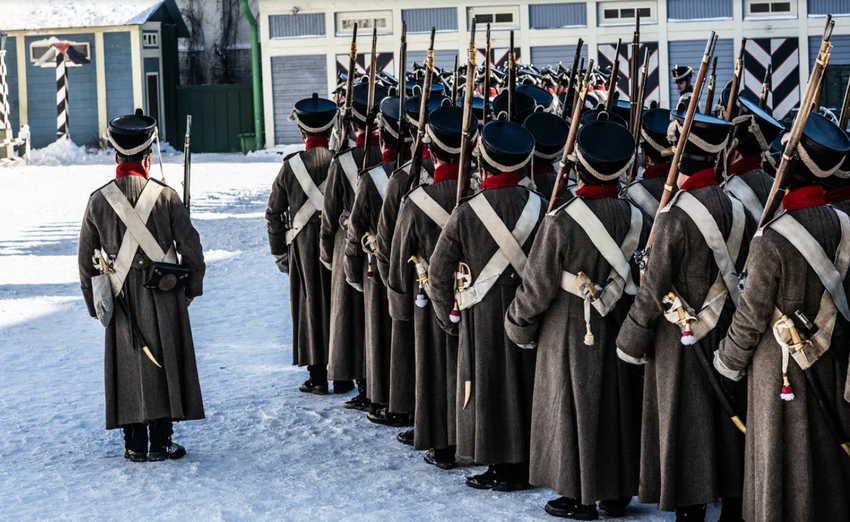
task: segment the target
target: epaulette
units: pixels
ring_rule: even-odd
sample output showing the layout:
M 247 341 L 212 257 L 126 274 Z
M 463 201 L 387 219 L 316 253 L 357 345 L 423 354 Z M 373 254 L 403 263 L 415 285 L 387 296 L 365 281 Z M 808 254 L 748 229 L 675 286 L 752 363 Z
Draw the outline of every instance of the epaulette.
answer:
M 351 152 L 357 148 L 355 147 L 353 148 L 347 148 L 340 151 L 335 152 L 332 159 L 334 160 L 336 159 L 340 156 L 346 153 Z
M 296 151 L 284 157 L 283 161 L 284 163 L 296 155 L 298 155 L 302 152 L 305 152 L 303 151 Z
M 98 193 L 104 188 L 111 183 L 113 183 L 117 180 L 113 179 L 112 179 L 94 191 L 90 194 L 90 198 L 95 196 Z

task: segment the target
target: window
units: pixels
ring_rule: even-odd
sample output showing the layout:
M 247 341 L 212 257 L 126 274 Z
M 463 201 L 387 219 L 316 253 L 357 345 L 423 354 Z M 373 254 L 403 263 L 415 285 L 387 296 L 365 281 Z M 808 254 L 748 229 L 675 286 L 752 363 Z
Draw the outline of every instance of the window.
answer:
M 655 3 L 637 2 L 601 2 L 600 5 L 599 25 L 634 25 L 636 16 L 639 14 L 641 19 L 641 23 L 656 23 L 656 8 Z
M 320 37 L 325 36 L 325 13 L 313 13 L 309 14 L 283 15 L 269 15 L 269 30 L 271 39 Z
M 378 34 L 393 34 L 392 21 L 392 10 L 387 11 L 351 12 L 336 14 L 336 36 L 352 35 L 355 22 L 358 27 L 358 33 L 363 34 L 372 32 L 373 28 L 377 29 Z
M 469 7 L 467 17 L 470 28 L 473 18 L 480 27 L 490 22 L 492 29 L 496 30 L 505 29 L 519 29 L 520 24 L 519 13 L 519 6 L 493 6 L 491 7 Z
M 754 0 L 747 0 L 745 6 L 745 18 L 795 18 L 797 15 L 795 1 L 776 1 Z
M 143 32 L 142 36 L 143 40 L 143 46 L 146 48 L 159 48 L 158 37 L 158 32 Z
M 46 41 L 32 43 L 30 47 L 30 59 L 32 63 L 37 62 L 48 50 L 52 44 Z M 83 55 L 87 60 L 91 60 L 90 53 L 90 48 L 89 43 L 85 42 L 81 43 L 73 42 L 71 44 L 71 48 Z

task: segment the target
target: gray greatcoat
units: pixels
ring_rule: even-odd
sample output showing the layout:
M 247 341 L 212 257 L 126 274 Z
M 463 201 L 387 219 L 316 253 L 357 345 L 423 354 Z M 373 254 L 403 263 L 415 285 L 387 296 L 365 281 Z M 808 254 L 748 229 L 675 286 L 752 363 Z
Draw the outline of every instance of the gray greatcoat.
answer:
M 415 381 L 415 331 L 413 322 L 409 319 L 400 319 L 400 315 L 393 313 L 392 292 L 387 285 L 392 328 L 390 375 L 390 387 L 389 410 L 398 413 L 414 413 L 416 392 Z M 389 259 L 401 202 L 410 185 L 410 175 L 400 169 L 393 172 L 389 179 L 377 227 L 377 238 L 378 252 L 376 256 L 378 270 L 385 285 L 389 279 Z M 423 158 L 422 167 L 429 174 L 418 178 L 419 183 L 432 183 L 433 161 L 429 158 Z
M 719 406 L 694 351 L 700 348 L 710 362 L 734 310 L 731 300 L 727 298 L 726 307 L 717 326 L 695 346 L 682 346 L 680 327 L 664 319 L 662 299 L 674 286 L 689 304 L 699 307 L 715 280 L 718 270 L 711 252 L 698 228 L 683 210 L 675 207 L 657 217 L 651 254 L 639 291 L 617 338 L 617 347 L 634 360 L 647 357 L 645 374 L 642 431 L 640 503 L 658 503 L 661 510 L 713 502 L 722 496 L 740 498 L 742 494 L 744 438 Z M 714 218 L 725 240 L 730 233 L 732 221 L 731 201 L 719 186 L 713 185 L 690 191 L 707 209 Z M 742 270 L 755 225 L 748 216 L 740 252 L 735 264 L 738 274 Z M 745 409 L 745 388 L 735 389 L 733 381 L 725 380 L 723 384 L 739 399 L 732 404 L 742 416 Z
M 749 387 L 749 414 L 747 419 L 746 458 L 744 488 L 744 518 L 749 522 L 803 522 L 850 520 L 850 458 L 841 449 L 827 425 L 802 370 L 792 359 L 788 365 L 788 376 L 796 398 L 786 402 L 779 397 L 782 384 L 782 351 L 772 332 L 774 307 L 791 317 L 797 309 L 813 320 L 819 310 L 824 287 L 817 275 L 797 249 L 775 230 L 767 229 L 751 245 L 745 289 L 727 335 L 719 348 L 719 360 L 729 369 L 736 372 L 746 370 Z M 839 312 L 830 350 L 809 369 L 819 378 L 829 408 L 837 413 L 845 434 L 850 432 L 850 404 L 842 400 L 849 344 L 847 322 Z M 837 216 L 826 205 L 788 212 L 809 231 L 833 261 L 842 235 Z M 844 292 L 850 290 L 850 278 L 844 280 Z
M 412 255 L 429 263 L 441 233 L 440 227 L 406 196 L 401 205 L 395 230 L 389 267 L 388 287 L 390 299 L 390 311 L 394 318 L 412 320 L 415 333 L 415 399 L 414 448 L 418 450 L 444 449 L 455 444 L 457 373 L 457 336 L 447 334 L 438 324 L 434 307 L 429 300 L 425 307 L 414 306 L 419 287 L 414 264 L 408 261 Z M 446 180 L 422 187 L 446 212 L 451 213 L 456 203 L 457 180 Z
M 193 298 L 202 295 L 205 264 L 199 237 L 180 198 L 174 190 L 166 186 L 159 196 L 146 226 L 165 253 L 174 244 L 184 266 L 191 270 L 186 287 L 167 292 L 145 288 L 143 284 L 150 260 L 139 247 L 123 287 L 128 292 L 133 317 L 152 354 L 163 368 L 156 367 L 134 343 L 129 324 L 118 303 L 105 335 L 105 395 L 106 429 L 114 429 L 127 425 L 161 419 L 182 420 L 196 420 L 205 418 L 188 310 L 187 297 Z M 117 255 L 127 229 L 99 190 L 91 195 L 81 227 L 78 260 L 82 291 L 89 313 L 95 318 L 91 278 L 99 273 L 92 265 L 93 249 L 100 249 L 111 257 Z M 133 175 L 113 181 L 133 206 L 147 183 L 161 183 Z
M 324 208 L 322 213 L 320 254 L 322 263 L 326 266 L 332 266 L 329 354 L 328 379 L 336 381 L 365 379 L 365 359 L 364 350 L 365 336 L 363 296 L 346 282 L 344 266 L 345 228 L 342 223 L 347 220 L 355 197 L 355 187 L 351 186 L 338 160 L 338 154 L 332 162 L 328 172 L 328 182 L 325 189 Z M 380 148 L 372 146 L 370 150 L 370 164 L 380 163 Z M 355 162 L 359 167 L 362 162 L 363 148 L 355 148 L 352 154 Z
M 742 173 L 733 175 L 746 183 L 754 192 L 762 206 L 766 205 L 767 201 L 774 179 L 762 169 L 758 168 Z M 758 222 L 762 216 L 752 216 L 754 220 Z
M 326 365 L 328 361 L 328 345 L 330 310 L 331 273 L 319 262 L 321 209 L 314 214 L 288 247 L 286 243 L 286 233 L 295 215 L 308 199 L 293 172 L 289 161 L 294 154 L 285 158 L 284 163 L 272 187 L 266 215 L 271 253 L 276 256 L 285 255 L 288 259 L 291 310 L 293 329 L 293 364 L 300 366 L 315 365 Z M 299 154 L 313 182 L 318 186 L 325 181 L 333 154 L 328 148 L 318 147 Z
M 389 313 L 389 307 L 386 289 L 377 266 L 377 261 L 372 255 L 371 266 L 367 255 L 362 248 L 361 241 L 365 234 L 376 235 L 383 199 L 369 172 L 364 172 L 359 178 L 356 196 L 352 208 L 345 238 L 344 267 L 346 278 L 350 285 L 363 293 L 365 312 L 365 370 L 367 397 L 371 402 L 383 405 L 389 404 L 390 390 L 390 367 L 392 332 L 392 319 Z M 382 167 L 388 177 L 391 173 L 392 164 L 383 162 Z M 371 276 L 367 275 L 371 268 Z
M 602 287 L 607 283 L 611 267 L 582 228 L 561 208 L 544 219 L 525 269 L 525 276 L 507 313 L 505 327 L 509 338 L 521 346 L 538 345 L 531 430 L 530 483 L 552 488 L 559 494 L 588 505 L 597 501 L 631 497 L 639 492 L 642 369 L 619 360 L 616 351 L 616 335 L 633 298 L 626 293 L 606 318 L 591 310 L 592 347 L 584 344 L 585 333 L 584 300 L 562 289 L 558 283 L 563 269 L 575 275 L 581 271 Z M 583 200 L 601 222 L 617 244 L 621 244 L 630 228 L 630 203 L 617 199 Z M 643 248 L 651 226 L 649 218 L 644 220 L 638 248 Z M 633 281 L 639 282 L 639 270 L 632 263 Z
M 482 301 L 467 311 L 473 334 L 473 391 L 468 405 L 464 409 L 463 350 L 458 351 L 457 431 L 457 454 L 474 458 L 475 462 L 483 464 L 524 463 L 529 461 L 529 438 L 536 352 L 522 349 L 507 338 L 504 328 L 504 317 L 521 279 L 510 265 L 498 279 L 496 284 Z M 469 205 L 464 201 L 452 214 L 432 254 L 429 278 L 432 291 L 431 300 L 441 326 L 446 332 L 455 334 L 458 326 L 450 322 L 450 313 L 453 307 L 455 276 L 459 261 L 463 261 L 470 266 L 474 279 L 498 250 L 497 245 Z M 540 197 L 528 189 L 519 186 L 484 190 L 478 197 L 485 197 L 509 230 L 513 229 L 529 197 Z M 522 248 L 528 254 L 546 210 L 546 202 L 541 202 L 540 213 L 534 229 Z M 460 338 L 459 345 L 467 341 Z
M 844 201 L 833 202 L 832 205 L 846 214 L 850 215 L 850 200 L 842 200 Z M 847 376 L 845 389 L 844 396 L 846 401 L 850 402 L 850 365 L 848 365 L 847 372 Z
M 533 178 L 535 186 L 535 190 L 541 195 L 542 195 L 547 203 L 551 197 L 557 177 L 557 173 L 550 162 L 546 161 L 544 163 L 539 165 L 536 162 L 533 168 Z M 534 161 L 538 161 L 537 157 Z

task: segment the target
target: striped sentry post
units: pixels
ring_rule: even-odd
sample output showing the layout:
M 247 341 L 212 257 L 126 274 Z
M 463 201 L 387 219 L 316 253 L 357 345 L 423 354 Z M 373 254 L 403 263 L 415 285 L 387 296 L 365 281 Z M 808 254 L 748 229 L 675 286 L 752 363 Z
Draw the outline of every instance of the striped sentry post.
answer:
M 10 108 L 8 96 L 7 70 L 5 56 L 6 58 L 6 49 L 0 50 L 0 143 L 11 139 L 10 112 Z M 12 157 L 12 145 L 5 145 L 5 154 L 0 154 L 0 156 Z
M 57 141 L 63 139 L 69 139 L 70 135 L 68 123 L 68 96 L 67 71 L 65 63 L 65 56 L 63 52 L 57 52 L 56 57 L 57 104 Z

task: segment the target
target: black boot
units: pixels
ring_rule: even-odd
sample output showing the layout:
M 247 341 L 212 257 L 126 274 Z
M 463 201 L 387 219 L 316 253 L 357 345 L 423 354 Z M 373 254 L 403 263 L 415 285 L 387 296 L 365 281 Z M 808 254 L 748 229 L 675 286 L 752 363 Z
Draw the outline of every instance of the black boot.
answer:
M 397 440 L 401 443 L 410 446 L 414 446 L 414 431 L 413 429 L 401 432 L 397 435 Z
M 689 506 L 681 507 L 677 507 L 676 512 L 676 522 L 704 522 L 706 511 L 706 504 L 701 505 Z
M 354 381 L 333 381 L 333 394 L 346 394 L 354 389 Z
M 524 490 L 529 488 L 528 479 L 528 464 L 497 464 L 495 465 L 490 465 L 487 471 L 483 474 L 470 477 L 466 480 L 467 485 L 476 489 L 488 489 L 496 491 L 508 492 Z
M 441 449 L 431 449 L 427 451 L 424 457 L 424 461 L 428 464 L 433 465 L 441 469 L 446 470 L 451 469 L 455 467 L 455 452 L 456 448 L 453 446 Z
M 608 518 L 615 518 L 625 516 L 625 509 L 631 501 L 631 497 L 619 497 L 621 498 L 610 500 L 604 500 L 599 502 L 599 508 L 604 511 Z
M 368 420 L 374 423 L 394 427 L 407 427 L 413 425 L 407 414 L 398 414 L 389 412 L 388 407 L 384 406 L 373 410 L 371 408 L 370 412 L 367 416 Z
M 318 395 L 325 395 L 329 394 L 327 376 L 327 367 L 324 365 L 311 365 L 307 367 L 310 374 L 310 379 L 300 386 L 299 390 L 304 393 L 310 393 Z
M 718 522 L 742 522 L 742 498 L 734 498 L 728 497 L 722 499 L 721 515 Z
M 366 395 L 366 390 L 365 383 L 360 379 L 357 383 L 359 394 L 343 404 L 346 409 L 352 409 L 360 411 L 369 411 L 370 406 L 370 402 Z
M 161 419 L 150 422 L 150 461 L 155 462 L 163 461 L 168 459 L 175 460 L 182 458 L 186 455 L 186 449 L 172 441 L 173 429 L 172 421 L 169 419 Z
M 598 520 L 598 513 L 595 505 L 582 505 L 577 501 L 564 496 L 546 503 L 544 510 L 549 514 L 557 517 L 570 518 L 580 520 Z
M 125 446 L 124 458 L 137 463 L 147 461 L 148 447 L 148 440 L 147 427 L 142 423 L 127 425 L 123 427 Z

